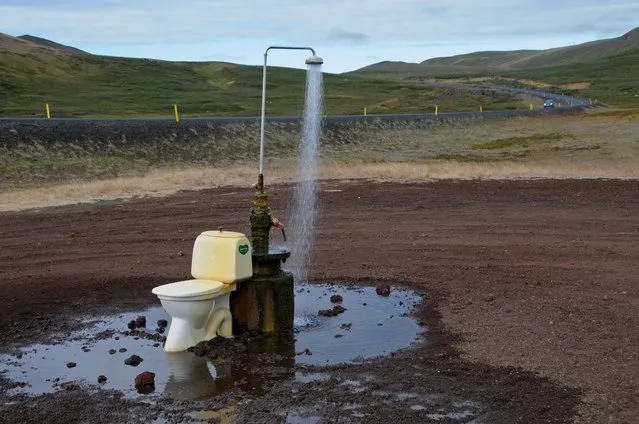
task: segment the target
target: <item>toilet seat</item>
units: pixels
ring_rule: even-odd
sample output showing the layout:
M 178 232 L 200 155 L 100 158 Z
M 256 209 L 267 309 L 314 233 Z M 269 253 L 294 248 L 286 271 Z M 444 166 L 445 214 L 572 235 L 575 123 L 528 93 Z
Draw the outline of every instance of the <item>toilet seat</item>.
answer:
M 195 280 L 186 280 L 167 284 L 153 288 L 152 293 L 156 295 L 161 299 L 181 300 L 180 299 L 192 301 L 193 300 L 201 300 L 210 298 L 216 293 L 222 290 L 225 286 L 225 284 L 221 282 L 213 280 L 193 279 Z

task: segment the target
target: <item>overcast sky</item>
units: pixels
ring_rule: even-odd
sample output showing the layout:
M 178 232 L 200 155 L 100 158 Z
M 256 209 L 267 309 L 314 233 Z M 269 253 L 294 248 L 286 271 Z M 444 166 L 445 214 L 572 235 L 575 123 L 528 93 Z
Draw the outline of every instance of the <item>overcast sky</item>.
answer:
M 0 31 L 14 36 L 30 34 L 73 46 L 97 54 L 177 60 L 211 61 L 215 60 L 257 65 L 262 63 L 264 49 L 270 45 L 312 45 L 325 60 L 324 71 L 329 72 L 344 72 L 384 60 L 420 62 L 428 58 L 485 50 L 538 49 L 562 46 L 621 35 L 639 25 L 639 0 L 296 0 L 0 0 Z M 305 52 L 275 51 L 269 54 L 269 65 L 304 67 Z

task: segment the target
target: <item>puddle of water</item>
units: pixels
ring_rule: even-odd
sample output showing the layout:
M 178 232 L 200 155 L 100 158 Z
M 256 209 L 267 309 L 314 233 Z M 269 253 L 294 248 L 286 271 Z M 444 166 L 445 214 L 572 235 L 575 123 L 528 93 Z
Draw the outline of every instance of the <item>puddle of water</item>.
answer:
M 396 394 L 396 398 L 400 401 L 403 401 L 416 398 L 420 395 L 413 393 L 409 393 L 404 392 Z
M 285 417 L 285 424 L 316 424 L 321 422 L 321 416 L 313 415 L 310 411 L 302 410 L 297 411 L 290 411 L 286 412 Z
M 298 352 L 308 348 L 313 355 L 299 355 L 295 362 L 315 365 L 357 362 L 389 354 L 394 351 L 411 345 L 420 331 L 419 325 L 412 319 L 406 316 L 421 299 L 414 292 L 395 288 L 388 297 L 378 296 L 374 287 L 350 288 L 334 285 L 314 285 L 310 286 L 298 286 L 295 301 L 295 319 L 297 335 L 296 348 Z M 336 293 L 343 297 L 341 304 L 347 311 L 333 317 L 318 316 L 319 309 L 330 309 L 333 305 L 330 301 L 330 297 Z
M 460 421 L 469 419 L 474 417 L 474 413 L 470 411 L 463 411 L 459 412 L 437 413 L 428 414 L 426 415 L 429 419 L 437 421 L 450 420 Z
M 306 383 L 326 381 L 330 379 L 330 377 L 328 374 L 320 373 L 309 373 L 295 372 L 295 381 L 302 383 Z
M 218 410 L 212 411 L 202 410 L 194 411 L 188 414 L 191 419 L 196 422 L 210 422 L 213 420 L 218 420 L 214 422 L 221 424 L 236 424 L 236 406 L 231 407 L 225 408 Z
M 166 393 L 178 400 L 198 399 L 229 391 L 240 390 L 254 393 L 266 389 L 269 384 L 282 379 L 294 379 L 302 383 L 327 380 L 330 376 L 319 373 L 294 373 L 294 364 L 310 364 L 319 365 L 359 361 L 384 355 L 412 344 L 420 329 L 416 322 L 407 315 L 421 299 L 409 290 L 394 289 L 388 297 L 377 296 L 373 287 L 353 289 L 335 285 L 299 285 L 296 289 L 295 344 L 281 345 L 268 341 L 255 345 L 249 345 L 249 353 L 241 366 L 210 361 L 191 352 L 169 353 L 163 351 L 161 340 L 162 335 L 155 332 L 157 320 L 171 320 L 162 307 L 155 307 L 145 311 L 87 320 L 93 326 L 74 333 L 63 343 L 55 345 L 32 345 L 22 349 L 21 357 L 0 354 L 0 371 L 4 377 L 27 386 L 12 389 L 11 394 L 26 393 L 37 395 L 57 391 L 65 382 L 76 382 L 87 386 L 121 390 L 127 397 L 136 397 L 141 395 L 134 386 L 134 378 L 145 370 L 155 373 L 154 394 Z M 341 304 L 346 310 L 337 316 L 327 317 L 318 315 L 318 310 L 332 308 L 330 296 L 337 293 L 343 297 Z M 139 334 L 128 332 L 127 323 L 141 315 L 146 317 L 147 327 Z M 137 366 L 126 365 L 124 361 L 132 355 L 139 355 L 144 360 Z M 106 382 L 97 383 L 100 375 L 107 376 Z M 343 382 L 357 387 L 361 382 Z

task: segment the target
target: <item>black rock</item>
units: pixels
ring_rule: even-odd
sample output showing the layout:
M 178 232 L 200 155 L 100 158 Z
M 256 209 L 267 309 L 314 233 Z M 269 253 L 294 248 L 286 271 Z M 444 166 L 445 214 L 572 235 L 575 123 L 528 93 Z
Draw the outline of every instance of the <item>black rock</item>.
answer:
M 343 302 L 343 297 L 340 295 L 333 295 L 330 297 L 330 301 L 333 303 L 339 303 Z
M 155 343 L 154 342 L 153 347 L 158 347 L 161 345 L 159 343 Z
M 157 327 L 155 331 L 161 334 L 165 332 L 165 327 Z
M 120 347 L 119 352 L 123 353 L 127 351 L 127 349 L 125 348 L 121 348 Z
M 137 327 L 140 328 L 145 328 L 146 326 L 146 317 L 144 316 L 138 316 L 135 321 Z
M 333 307 L 333 311 L 337 314 L 340 314 L 348 310 L 340 305 L 336 305 Z
M 158 327 L 163 328 L 167 327 L 168 325 L 168 321 L 166 320 L 158 320 L 157 323 Z
M 376 286 L 376 293 L 381 296 L 389 296 L 391 291 L 391 288 L 389 284 L 385 283 L 381 283 Z
M 135 329 L 137 325 L 135 320 L 131 320 L 127 325 L 127 326 L 130 330 L 134 330 Z
M 116 353 L 116 350 L 114 349 L 109 349 L 108 353 L 112 355 Z
M 142 358 L 137 355 L 131 355 L 129 358 L 125 359 L 124 363 L 127 365 L 134 366 L 138 366 L 143 360 L 143 358 Z
M 76 363 L 74 362 L 69 362 L 66 364 L 67 368 L 72 368 L 76 367 Z
M 107 381 L 107 377 L 103 375 L 99 375 L 97 379 L 98 383 L 102 383 L 101 384 L 106 382 Z

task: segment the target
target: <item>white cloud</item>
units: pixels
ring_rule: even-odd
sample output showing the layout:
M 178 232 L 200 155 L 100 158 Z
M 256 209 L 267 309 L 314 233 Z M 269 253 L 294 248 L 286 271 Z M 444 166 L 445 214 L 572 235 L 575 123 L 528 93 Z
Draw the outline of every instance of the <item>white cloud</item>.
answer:
M 621 34 L 637 25 L 639 2 L 627 0 L 594 1 L 590 0 L 484 0 L 480 2 L 473 0 L 319 0 L 312 2 L 293 0 L 266 1 L 262 0 L 184 0 L 180 2 L 164 0 L 93 0 L 61 0 L 54 2 L 39 0 L 3 0 L 0 6 L 0 29 L 13 35 L 31 34 L 92 51 L 134 56 L 146 51 L 146 57 L 161 54 L 163 59 L 196 59 L 218 53 L 226 57 L 254 57 L 253 63 L 259 64 L 263 50 L 267 45 L 279 43 L 312 45 L 319 51 L 339 52 L 340 66 L 333 66 L 325 53 L 326 67 L 339 71 L 369 64 L 368 56 L 383 57 L 388 60 L 407 60 L 418 62 L 430 57 L 482 49 L 538 48 L 551 47 Z

